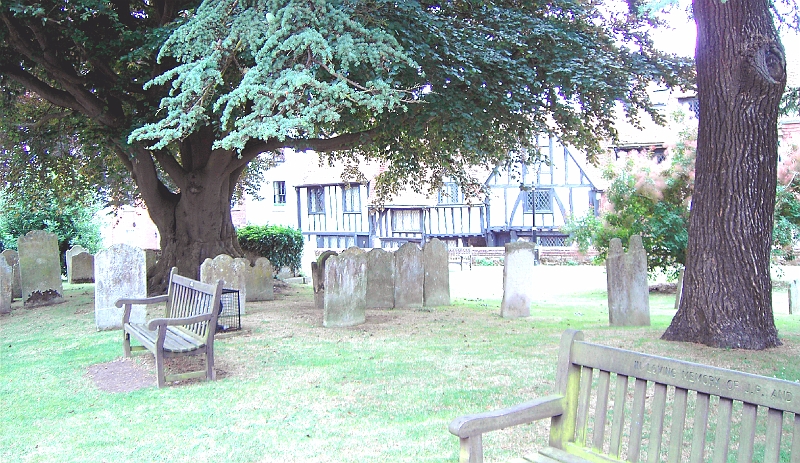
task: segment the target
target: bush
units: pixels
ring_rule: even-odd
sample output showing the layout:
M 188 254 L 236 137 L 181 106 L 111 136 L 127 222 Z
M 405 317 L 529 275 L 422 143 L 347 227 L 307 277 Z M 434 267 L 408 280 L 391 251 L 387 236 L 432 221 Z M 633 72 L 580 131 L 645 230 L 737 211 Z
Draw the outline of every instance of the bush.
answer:
M 299 229 L 277 225 L 269 225 L 261 226 L 249 225 L 237 230 L 239 243 L 243 250 L 268 258 L 276 270 L 287 266 L 295 273 L 300 269 L 303 249 L 303 236 Z
M 17 238 L 33 230 L 44 230 L 53 233 L 57 236 L 61 258 L 62 271 L 66 269 L 64 259 L 65 252 L 74 245 L 80 245 L 93 253 L 99 250 L 102 242 L 99 225 L 94 216 L 98 210 L 97 206 L 61 202 L 53 197 L 34 203 L 21 199 L 15 199 L 4 195 L 0 199 L 0 249 L 17 249 Z

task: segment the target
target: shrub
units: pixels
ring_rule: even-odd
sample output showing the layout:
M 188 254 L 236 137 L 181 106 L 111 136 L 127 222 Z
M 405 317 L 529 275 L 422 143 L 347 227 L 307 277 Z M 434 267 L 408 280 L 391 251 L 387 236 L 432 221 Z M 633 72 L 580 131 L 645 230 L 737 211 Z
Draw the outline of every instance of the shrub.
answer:
M 278 225 L 267 225 L 263 226 L 249 225 L 237 230 L 239 243 L 243 250 L 268 258 L 276 270 L 286 266 L 294 272 L 300 269 L 303 249 L 303 237 L 300 230 Z

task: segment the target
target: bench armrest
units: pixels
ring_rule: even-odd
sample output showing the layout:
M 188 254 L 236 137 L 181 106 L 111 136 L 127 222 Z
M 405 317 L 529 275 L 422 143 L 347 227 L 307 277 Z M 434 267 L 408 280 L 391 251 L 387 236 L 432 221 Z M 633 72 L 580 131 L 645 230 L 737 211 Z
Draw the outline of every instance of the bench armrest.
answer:
M 164 326 L 168 326 L 191 325 L 191 324 L 209 321 L 212 317 L 212 313 L 206 313 L 189 317 L 173 318 L 155 318 L 150 320 L 147 326 L 150 331 L 155 330 L 159 327 Z
M 168 295 L 161 295 L 159 296 L 150 297 L 144 298 L 121 298 L 116 301 L 115 306 L 119 308 L 123 307 L 123 305 L 144 304 L 144 305 L 153 304 L 164 302 L 168 300 Z
M 552 395 L 530 401 L 504 409 L 463 416 L 452 421 L 449 427 L 451 433 L 461 438 L 466 438 L 492 431 L 527 423 L 563 414 L 563 405 L 564 397 L 560 395 Z

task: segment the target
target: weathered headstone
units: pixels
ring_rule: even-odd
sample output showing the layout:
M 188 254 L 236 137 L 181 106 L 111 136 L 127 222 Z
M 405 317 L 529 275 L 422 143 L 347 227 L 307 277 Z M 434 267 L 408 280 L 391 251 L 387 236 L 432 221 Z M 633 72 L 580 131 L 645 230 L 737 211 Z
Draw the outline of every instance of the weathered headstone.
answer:
M 160 254 L 160 250 L 154 249 L 145 249 L 146 263 L 146 271 L 149 273 L 156 265 L 158 261 Z
M 361 250 L 351 248 L 339 255 L 328 258 L 325 264 L 325 272 L 323 326 L 328 327 L 345 327 L 358 325 L 365 322 L 366 300 L 366 272 L 367 260 L 366 253 Z
M 72 277 L 71 279 L 72 271 L 72 257 L 82 252 L 87 252 L 89 251 L 80 245 L 75 245 L 68 249 L 65 253 L 66 272 L 68 282 L 72 283 Z
M 324 293 L 325 271 L 325 266 L 326 262 L 330 257 L 338 255 L 338 253 L 334 251 L 328 250 L 321 253 L 317 260 L 311 263 L 312 272 L 312 282 L 314 294 L 315 307 L 320 310 L 324 310 Z
M 394 253 L 378 248 L 374 248 L 367 253 L 366 298 L 366 307 L 369 309 L 387 309 L 394 308 L 394 288 L 395 284 L 394 271 Z
M 674 307 L 675 311 L 679 309 L 682 296 L 683 288 L 684 268 L 680 268 L 678 278 L 676 286 L 676 297 Z
M 800 308 L 800 280 L 792 280 L 789 285 L 788 293 L 789 299 L 789 314 L 792 314 Z
M 423 251 L 414 243 L 404 243 L 395 253 L 395 285 L 394 296 L 396 308 L 419 308 L 423 306 L 424 269 L 423 264 Z
M 535 269 L 536 261 L 536 243 L 517 241 L 505 244 L 505 250 L 503 276 L 503 297 L 501 305 L 501 316 L 505 318 L 514 318 L 530 316 L 530 306 L 535 294 L 534 282 L 531 277 Z
M 90 283 L 94 281 L 94 256 L 86 252 L 81 252 L 68 257 L 70 264 L 68 281 L 73 284 L 82 283 Z
M 234 258 L 228 255 L 217 255 L 214 259 L 207 258 L 201 265 L 200 270 L 200 281 L 212 284 L 221 278 L 225 289 L 235 289 L 239 291 L 240 316 L 245 314 L 245 302 L 247 299 L 247 273 L 249 266 L 247 259 L 241 258 Z
M 95 323 L 98 330 L 122 329 L 122 322 L 123 308 L 117 308 L 115 304 L 118 299 L 125 298 L 143 298 L 147 296 L 146 264 L 144 249 L 124 244 L 116 244 L 97 253 L 94 260 L 95 300 Z M 136 323 L 144 323 L 146 316 L 146 307 L 142 305 L 134 305 L 132 309 L 130 321 Z
M 4 257 L 0 256 L 0 314 L 6 314 L 11 313 L 13 271 L 11 266 L 6 261 Z
M 64 301 L 61 277 L 60 257 L 57 238 L 55 234 L 39 230 L 29 232 L 25 235 L 18 238 L 17 243 L 18 250 L 22 291 L 22 299 L 26 307 L 56 304 Z
M 22 297 L 22 291 L 19 264 L 19 257 L 17 251 L 9 249 L 7 249 L 0 254 L 12 268 L 13 275 L 12 276 L 12 299 L 18 299 Z
M 260 257 L 255 260 L 254 266 L 247 266 L 246 294 L 247 302 L 264 301 L 274 300 L 274 290 L 273 267 L 269 260 L 264 257 Z
M 425 244 L 422 250 L 423 254 L 424 281 L 423 292 L 423 303 L 425 307 L 446 306 L 450 305 L 449 264 L 448 250 L 445 244 L 438 239 L 434 238 Z
M 606 263 L 609 318 L 610 326 L 650 326 L 649 299 L 649 289 L 647 281 L 647 260 L 640 235 L 632 235 L 629 240 L 629 248 L 627 253 L 623 251 L 621 241 L 617 238 L 611 240 Z

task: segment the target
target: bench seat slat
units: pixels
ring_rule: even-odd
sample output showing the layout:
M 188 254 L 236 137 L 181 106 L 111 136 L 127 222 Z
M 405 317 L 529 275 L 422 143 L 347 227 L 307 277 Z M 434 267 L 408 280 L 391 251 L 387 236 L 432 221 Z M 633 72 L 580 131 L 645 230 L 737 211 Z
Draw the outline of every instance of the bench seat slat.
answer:
M 741 424 L 739 434 L 738 459 L 738 463 L 750 463 L 753 461 L 754 447 L 754 442 L 756 430 L 757 410 L 757 405 L 749 403 L 744 403 L 742 407 L 741 418 Z
M 783 421 L 783 411 L 770 408 L 767 412 L 767 426 L 764 463 L 778 463 L 780 459 L 781 432 Z
M 624 429 L 625 407 L 628 384 L 628 377 L 624 375 L 616 375 L 615 397 L 613 406 L 614 411 L 610 442 L 610 448 L 609 452 L 612 457 L 619 457 L 620 453 L 623 433 Z
M 628 452 L 628 461 L 638 461 L 641 449 L 642 437 L 642 432 L 644 424 L 644 418 L 647 380 L 637 378 L 634 385 L 634 397 L 632 407 L 632 411 L 630 431 L 630 438 Z
M 576 421 L 576 441 L 584 445 L 587 441 L 588 421 L 591 396 L 591 390 L 590 386 L 593 378 L 593 369 L 588 367 L 583 369 L 581 376 L 580 393 L 578 400 L 578 407 Z
M 610 387 L 610 372 L 601 370 L 599 373 L 594 425 L 593 434 L 593 450 L 602 452 L 604 442 L 608 405 L 608 399 Z
M 675 388 L 673 405 L 672 422 L 669 441 L 668 456 L 667 463 L 679 463 L 682 459 L 682 451 L 683 439 L 686 417 L 688 397 L 688 391 L 683 388 Z
M 732 399 L 724 398 L 719 398 L 718 409 L 717 423 L 714 447 L 714 457 L 712 461 L 715 463 L 726 463 L 728 458 L 728 454 L 730 446 L 731 424 L 733 402 Z
M 164 343 L 164 350 L 168 352 L 177 353 L 184 353 L 203 348 L 206 344 L 199 340 L 187 336 L 179 330 L 174 329 L 174 327 L 168 327 Z M 149 330 L 144 324 L 132 324 L 130 323 L 125 326 L 129 328 L 129 332 L 133 335 L 144 345 L 150 349 L 155 347 L 158 335 L 157 330 Z
M 710 398 L 709 394 L 698 392 L 696 399 L 694 418 L 692 429 L 694 429 L 690 459 L 690 463 L 702 463 L 704 460 L 704 454 L 706 438 L 706 431 L 708 423 L 708 417 Z
M 656 383 L 654 387 L 654 393 L 652 405 L 651 422 L 650 444 L 647 457 L 649 463 L 656 463 L 660 461 L 660 455 L 664 424 L 664 420 L 666 407 L 667 385 L 660 383 Z

